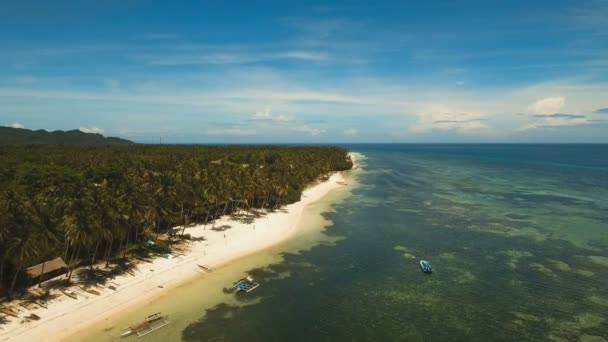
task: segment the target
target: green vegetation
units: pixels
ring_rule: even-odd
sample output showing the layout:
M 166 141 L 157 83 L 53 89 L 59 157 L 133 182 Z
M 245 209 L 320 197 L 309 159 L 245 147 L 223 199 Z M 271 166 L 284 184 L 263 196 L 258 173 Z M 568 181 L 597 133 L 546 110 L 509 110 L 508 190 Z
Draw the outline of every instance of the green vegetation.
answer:
M 75 265 L 90 264 L 92 269 L 96 260 L 126 254 L 127 250 L 140 248 L 149 239 L 165 233 L 174 233 L 173 228 L 196 222 L 205 224 L 219 217 L 240 210 L 273 209 L 299 200 L 303 189 L 316 180 L 321 179 L 331 172 L 350 169 L 352 165 L 345 149 L 334 147 L 202 146 L 104 145 L 30 145 L 26 146 L 0 146 L 0 285 L 4 292 L 12 294 L 15 288 L 26 283 L 24 268 L 58 256 L 63 257 L 71 270 Z
M 112 137 L 104 137 L 103 135 L 95 133 L 86 133 L 79 130 L 61 131 L 58 130 L 50 132 L 43 130 L 33 130 L 0 126 L 0 145 L 36 144 L 132 144 L 133 142 L 128 140 Z

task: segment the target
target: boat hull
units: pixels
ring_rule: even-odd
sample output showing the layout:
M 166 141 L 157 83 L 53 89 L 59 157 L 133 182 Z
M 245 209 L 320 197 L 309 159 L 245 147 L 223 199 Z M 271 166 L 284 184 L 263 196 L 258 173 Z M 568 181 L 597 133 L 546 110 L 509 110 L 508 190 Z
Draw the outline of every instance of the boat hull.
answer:
M 425 273 L 432 273 L 432 268 L 431 270 L 430 263 L 428 261 L 422 260 L 418 263 L 420 263 L 421 270 Z
M 123 338 L 133 335 L 135 332 L 133 330 L 129 330 L 124 332 L 119 336 L 122 338 Z

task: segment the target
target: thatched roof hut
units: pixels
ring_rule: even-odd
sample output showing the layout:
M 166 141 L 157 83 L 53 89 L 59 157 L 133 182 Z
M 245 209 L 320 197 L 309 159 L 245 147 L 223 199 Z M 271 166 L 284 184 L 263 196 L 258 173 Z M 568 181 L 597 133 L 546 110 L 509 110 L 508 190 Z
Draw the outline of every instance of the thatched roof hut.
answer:
M 26 272 L 29 277 L 34 278 L 52 273 L 55 275 L 64 273 L 67 269 L 67 265 L 65 263 L 59 256 L 58 258 L 53 259 L 31 267 L 27 268 Z

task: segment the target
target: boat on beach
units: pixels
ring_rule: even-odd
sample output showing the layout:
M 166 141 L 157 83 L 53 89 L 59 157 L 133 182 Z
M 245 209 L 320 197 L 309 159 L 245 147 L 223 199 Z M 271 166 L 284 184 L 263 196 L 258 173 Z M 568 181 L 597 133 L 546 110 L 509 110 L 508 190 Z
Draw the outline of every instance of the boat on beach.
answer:
M 420 263 L 419 261 L 422 271 L 425 273 L 432 273 L 432 268 L 431 270 L 430 263 L 428 261 L 424 260 L 420 260 Z
M 208 267 L 203 265 L 197 264 L 197 266 L 201 269 L 205 271 L 211 272 L 212 270 L 212 269 Z
M 236 292 L 250 292 L 257 288 L 260 284 L 254 282 L 252 277 L 250 276 L 245 277 L 247 278 L 243 278 L 239 280 L 233 284 L 232 289 Z
M 122 338 L 130 336 L 135 334 L 139 337 L 141 337 L 159 329 L 169 324 L 168 315 L 163 316 L 161 312 L 158 312 L 146 317 L 143 321 L 125 329 L 125 331 L 119 336 Z

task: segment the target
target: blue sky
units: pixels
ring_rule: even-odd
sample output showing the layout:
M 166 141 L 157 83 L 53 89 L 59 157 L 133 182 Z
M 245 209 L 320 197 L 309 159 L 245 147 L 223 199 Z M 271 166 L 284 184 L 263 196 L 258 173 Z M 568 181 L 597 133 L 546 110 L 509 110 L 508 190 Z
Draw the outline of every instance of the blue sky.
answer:
M 156 141 L 161 135 L 166 142 L 248 142 L 608 142 L 608 1 L 383 1 L 379 2 L 201 1 L 162 2 L 158 1 L 22 1 L 4 1 L 0 13 L 0 125 L 52 130 L 77 128 L 147 142 Z

